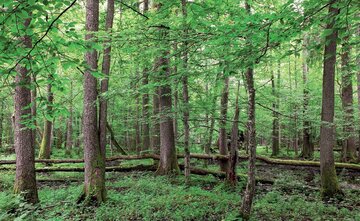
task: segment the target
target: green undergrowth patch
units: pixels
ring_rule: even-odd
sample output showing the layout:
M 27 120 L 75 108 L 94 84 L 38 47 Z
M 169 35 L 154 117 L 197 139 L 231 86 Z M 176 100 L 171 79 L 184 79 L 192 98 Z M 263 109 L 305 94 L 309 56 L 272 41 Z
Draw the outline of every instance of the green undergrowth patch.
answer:
M 77 178 L 80 182 L 40 182 L 39 189 L 39 196 L 41 203 L 34 206 L 23 203 L 21 198 L 12 194 L 12 188 L 14 176 L 13 172 L 1 173 L 0 179 L 2 190 L 0 194 L 0 220 L 122 220 L 162 220 L 239 220 L 237 217 L 241 202 L 241 197 L 247 180 L 241 180 L 237 188 L 230 190 L 223 181 L 212 176 L 205 176 L 191 175 L 190 185 L 185 185 L 185 181 L 182 175 L 174 177 L 162 176 L 156 176 L 151 172 L 136 172 L 126 173 L 110 172 L 106 174 L 107 182 L 107 201 L 98 207 L 87 206 L 75 203 L 83 189 L 83 173 L 68 173 L 62 172 L 38 175 L 38 179 L 50 179 L 63 178 L 67 180 Z M 277 173 L 274 185 L 257 185 L 256 194 L 251 221 L 266 220 L 344 220 L 360 221 L 360 204 L 358 198 L 360 190 L 356 189 L 344 189 L 345 195 L 343 202 L 322 202 L 318 188 L 318 174 L 311 178 L 311 183 L 307 179 L 308 173 L 296 171 L 279 171 L 275 169 L 271 173 Z

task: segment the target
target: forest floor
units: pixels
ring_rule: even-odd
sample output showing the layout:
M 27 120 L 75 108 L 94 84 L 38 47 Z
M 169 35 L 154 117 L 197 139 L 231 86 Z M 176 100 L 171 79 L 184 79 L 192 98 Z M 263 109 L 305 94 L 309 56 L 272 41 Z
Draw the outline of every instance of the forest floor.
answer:
M 245 187 L 246 180 L 240 180 L 236 189 L 230 190 L 223 181 L 210 175 L 206 176 L 192 175 L 190 186 L 185 185 L 183 176 L 172 177 L 156 176 L 151 172 L 143 172 L 137 171 L 124 173 L 116 172 L 107 172 L 107 202 L 97 207 L 90 207 L 75 203 L 82 191 L 83 173 L 75 172 L 64 172 L 42 173 L 37 174 L 39 190 L 40 204 L 34 206 L 22 203 L 20 198 L 13 195 L 12 190 L 14 171 L 0 171 L 0 220 L 139 220 L 238 220 L 237 216 L 241 201 L 241 196 Z M 259 163 L 257 169 L 257 177 L 274 180 L 274 185 L 258 183 L 253 210 L 252 220 L 339 220 L 360 221 L 360 175 L 343 170 L 339 174 L 340 184 L 346 196 L 341 200 L 322 202 L 319 191 L 319 175 L 317 170 L 304 168 L 297 169 L 280 166 L 267 165 Z M 152 160 L 120 161 L 120 166 L 127 166 L 143 164 L 152 164 Z M 246 174 L 246 162 L 241 162 L 238 168 L 238 173 Z M 194 161 L 196 167 L 202 166 L 203 161 Z M 218 170 L 218 165 L 209 165 L 209 169 Z M 66 166 L 74 166 L 73 163 Z

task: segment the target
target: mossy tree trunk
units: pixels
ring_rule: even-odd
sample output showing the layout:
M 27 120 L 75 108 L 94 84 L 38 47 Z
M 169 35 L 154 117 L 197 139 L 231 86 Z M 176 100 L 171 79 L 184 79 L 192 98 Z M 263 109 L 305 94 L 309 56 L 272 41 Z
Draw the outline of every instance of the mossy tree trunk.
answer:
M 49 76 L 49 82 L 47 86 L 47 102 L 46 111 L 45 115 L 49 116 L 45 118 L 44 123 L 44 129 L 39 151 L 39 159 L 50 159 L 51 151 L 51 144 L 52 124 L 52 120 L 48 119 L 48 118 L 52 116 L 53 95 L 52 90 L 52 80 L 53 80 L 52 76 Z
M 15 86 L 16 84 L 14 95 L 15 112 L 14 121 L 14 143 L 16 155 L 16 171 L 14 187 L 15 194 L 22 194 L 26 202 L 33 203 L 39 202 L 37 190 L 35 168 L 35 158 L 34 135 L 33 130 L 29 129 L 23 122 L 31 121 L 32 116 L 30 107 L 31 103 L 31 90 L 30 88 L 31 80 L 28 69 L 25 67 L 25 64 L 18 64 L 16 67 L 17 74 L 15 78 Z M 26 35 L 21 38 L 22 43 L 25 48 L 32 48 L 31 36 Z M 31 18 L 27 18 L 23 24 L 26 30 L 29 26 Z M 29 58 L 26 58 L 23 63 L 29 62 Z
M 275 79 L 273 71 L 271 71 L 271 75 L 272 93 L 274 99 L 275 99 L 273 103 L 273 113 L 272 132 L 272 156 L 277 156 L 279 153 L 279 147 L 280 143 L 279 142 L 280 138 L 279 127 L 279 121 L 278 102 L 278 92 L 275 85 Z
M 325 39 L 324 61 L 323 66 L 323 79 L 322 104 L 320 138 L 320 159 L 321 181 L 321 189 L 323 198 L 333 197 L 340 192 L 335 169 L 333 149 L 334 143 L 335 130 L 333 120 L 334 122 L 334 90 L 335 74 L 336 52 L 338 32 L 335 26 L 335 19 L 340 10 L 333 5 L 339 1 L 331 0 L 329 8 L 329 22 L 326 26 L 326 30 L 333 30 Z

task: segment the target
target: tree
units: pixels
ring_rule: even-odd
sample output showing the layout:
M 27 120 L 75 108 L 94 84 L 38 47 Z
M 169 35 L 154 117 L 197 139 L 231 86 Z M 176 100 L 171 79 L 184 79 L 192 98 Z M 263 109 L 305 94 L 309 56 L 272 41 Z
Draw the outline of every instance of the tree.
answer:
M 272 93 L 275 99 L 275 100 L 273 103 L 273 119 L 272 138 L 272 156 L 276 156 L 278 155 L 280 150 L 279 146 L 280 144 L 279 121 L 279 114 L 278 109 L 279 109 L 278 105 L 279 95 L 279 89 L 280 88 L 276 89 L 275 84 L 275 79 L 273 71 L 271 71 L 271 79 L 272 89 Z
M 308 119 L 308 111 L 309 99 L 308 78 L 309 69 L 308 64 L 308 49 L 307 49 L 309 42 L 309 37 L 305 32 L 303 39 L 302 61 L 303 77 L 303 83 L 304 87 L 303 92 L 303 113 L 304 117 L 303 126 L 303 146 L 302 151 L 300 156 L 304 158 L 309 158 L 313 155 L 313 151 L 311 141 L 310 127 L 310 123 Z
M 228 155 L 227 135 L 226 131 L 227 113 L 228 98 L 229 92 L 229 78 L 228 76 L 224 76 L 224 87 L 222 93 L 220 110 L 221 108 L 220 115 L 220 120 L 219 145 L 219 150 L 220 154 L 224 155 Z M 228 169 L 228 162 L 227 160 L 224 160 L 220 161 L 220 167 L 221 171 L 226 172 Z
M 31 109 L 29 108 L 31 104 L 31 90 L 28 88 L 31 83 L 31 79 L 29 71 L 25 66 L 27 62 L 30 62 L 27 56 L 22 64 L 17 64 L 16 68 L 17 74 L 15 78 L 15 84 L 14 101 L 15 105 L 14 130 L 14 143 L 16 155 L 16 171 L 14 187 L 14 192 L 17 194 L 24 193 L 23 196 L 26 202 L 37 203 L 39 200 L 37 190 L 35 168 L 35 158 L 34 135 L 33 130 L 26 125 L 32 120 Z M 21 42 L 24 48 L 32 48 L 32 41 L 30 35 L 25 35 L 21 37 Z M 31 18 L 26 18 L 23 24 L 25 31 L 29 28 Z
M 190 116 L 189 109 L 189 103 L 188 80 L 188 51 L 187 53 L 188 42 L 187 37 L 188 39 L 188 29 L 186 21 L 187 17 L 187 5 L 186 0 L 181 0 L 182 7 L 182 11 L 184 22 L 184 34 L 183 38 L 185 39 L 183 43 L 183 66 L 185 73 L 184 72 L 182 77 L 183 91 L 183 102 L 184 108 L 183 112 L 184 134 L 184 148 L 185 156 L 184 160 L 185 166 L 184 173 L 186 178 L 186 182 L 188 182 L 190 173 L 190 154 L 189 145 L 190 135 L 189 114 Z
M 65 149 L 66 147 L 66 155 L 70 155 L 71 154 L 71 150 L 73 146 L 73 82 L 70 82 L 70 102 L 69 113 L 69 117 L 67 121 L 67 131 Z
M 156 68 L 158 72 L 158 77 L 161 83 L 159 89 L 160 97 L 159 95 L 160 113 L 160 159 L 158 168 L 156 172 L 159 175 L 173 174 L 177 174 L 179 171 L 176 152 L 175 143 L 173 126 L 173 122 L 171 114 L 172 105 L 171 88 L 169 76 L 170 75 L 169 56 L 169 45 L 166 45 L 166 39 L 168 36 L 169 27 L 161 25 L 158 30 L 163 41 L 161 43 L 163 44 L 159 51 L 159 56 L 157 60 Z M 157 7 L 157 11 L 160 12 L 161 2 Z
M 109 33 L 109 38 L 104 41 L 104 53 L 102 67 L 102 72 L 105 76 L 105 78 L 101 80 L 101 87 L 100 91 L 102 95 L 100 100 L 99 119 L 99 129 L 100 147 L 101 153 L 104 159 L 107 156 L 105 155 L 106 149 L 106 136 L 107 114 L 108 110 L 107 105 L 107 101 L 104 95 L 108 90 L 109 79 L 108 78 L 110 70 L 111 56 L 111 30 L 113 25 L 114 15 L 114 0 L 107 0 L 107 9 L 105 25 L 105 31 Z
M 49 82 L 47 86 L 47 100 L 45 118 L 44 125 L 44 129 L 41 143 L 39 153 L 39 159 L 50 159 L 51 151 L 51 144 L 52 124 L 52 120 L 50 119 L 52 115 L 53 98 L 53 94 L 51 89 L 52 87 L 53 76 L 49 76 Z
M 84 189 L 84 196 L 86 200 L 90 200 L 99 203 L 104 201 L 106 197 L 105 182 L 105 165 L 104 156 L 100 149 L 99 140 L 99 136 L 97 124 L 97 110 L 96 103 L 98 94 L 97 93 L 97 80 L 92 73 L 97 71 L 97 51 L 94 49 L 89 49 L 85 54 L 86 64 L 87 62 L 88 67 L 84 75 L 84 104 L 83 123 L 84 145 L 85 176 Z M 99 0 L 86 0 L 86 29 L 87 33 L 85 38 L 89 46 L 95 41 L 95 37 L 94 32 L 98 32 L 99 20 Z
M 342 106 L 344 114 L 344 124 L 343 129 L 344 135 L 342 159 L 345 162 L 349 160 L 355 160 L 356 152 L 356 147 L 354 133 L 354 126 L 353 103 L 353 87 L 352 80 L 353 74 L 350 66 L 349 61 L 350 46 L 348 42 L 349 38 L 348 33 L 343 39 L 341 59 L 341 73 L 342 71 L 341 80 L 341 94 Z
M 321 181 L 321 190 L 323 198 L 333 197 L 340 192 L 335 169 L 333 149 L 334 143 L 334 126 L 333 122 L 334 118 L 334 90 L 335 74 L 336 52 L 338 32 L 335 23 L 336 17 L 340 11 L 335 4 L 339 1 L 336 0 L 331 0 L 329 8 L 329 20 L 325 28 L 332 31 L 325 38 L 325 45 L 323 67 L 323 85 L 321 121 L 320 136 L 320 159 Z

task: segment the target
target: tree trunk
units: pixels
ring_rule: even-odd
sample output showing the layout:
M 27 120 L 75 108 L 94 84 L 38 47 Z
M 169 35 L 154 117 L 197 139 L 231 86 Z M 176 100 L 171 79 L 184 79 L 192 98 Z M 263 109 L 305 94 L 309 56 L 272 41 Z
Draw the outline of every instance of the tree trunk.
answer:
M 237 183 L 236 166 L 237 166 L 238 154 L 238 131 L 239 115 L 240 111 L 239 106 L 239 92 L 240 82 L 238 82 L 238 86 L 236 98 L 235 107 L 235 111 L 233 123 L 232 127 L 231 138 L 230 154 L 229 159 L 229 170 L 228 168 L 226 179 L 228 183 L 231 187 L 235 187 Z
M 14 143 L 16 155 L 16 173 L 14 187 L 14 192 L 18 194 L 22 193 L 25 201 L 32 203 L 38 203 L 38 196 L 36 183 L 35 164 L 35 158 L 34 135 L 33 130 L 27 128 L 24 122 L 31 120 L 32 115 L 29 107 L 31 104 L 31 92 L 30 88 L 31 80 L 24 63 L 23 65 L 18 64 L 16 67 L 17 74 L 15 78 L 15 86 L 16 84 L 14 95 L 15 112 L 14 123 Z M 24 35 L 21 40 L 25 48 L 31 48 L 32 44 L 30 36 Z M 25 19 L 24 26 L 27 29 L 32 18 Z M 29 57 L 25 61 L 29 62 Z
M 159 122 L 160 102 L 160 94 L 159 89 L 160 88 L 156 87 L 155 92 L 153 96 L 153 116 L 152 141 L 151 139 L 152 144 L 152 148 L 155 154 L 160 154 L 160 126 Z
M 97 79 L 90 73 L 97 70 L 97 51 L 93 49 L 85 52 L 85 59 L 89 68 L 85 71 L 84 78 L 84 111 L 83 122 L 84 144 L 85 175 L 84 190 L 84 196 L 86 200 L 93 201 L 99 203 L 105 200 L 106 195 L 105 184 L 105 164 L 103 155 L 102 155 L 99 143 L 99 139 L 97 115 L 97 108 L 96 103 L 98 94 L 97 91 Z M 97 32 L 99 24 L 99 0 L 86 0 L 86 31 L 88 32 L 85 37 L 86 41 L 90 42 L 95 41 L 93 32 Z
M 320 140 L 320 162 L 321 178 L 322 194 L 323 198 L 333 197 L 340 192 L 335 169 L 333 151 L 335 131 L 333 122 L 334 118 L 334 88 L 335 74 L 336 52 L 336 46 L 337 48 L 336 40 L 338 36 L 338 32 L 336 28 L 334 30 L 335 18 L 339 13 L 339 9 L 332 7 L 338 1 L 332 0 L 329 9 L 329 16 L 330 20 L 325 29 L 329 30 L 333 29 L 331 33 L 325 39 L 324 61 L 323 68 L 323 82 L 322 105 L 321 119 Z
M 305 34 L 303 40 L 302 62 L 303 74 L 303 87 L 304 85 L 303 94 L 303 120 L 304 118 L 303 125 L 303 146 L 302 151 L 299 157 L 308 158 L 312 157 L 313 153 L 311 146 L 311 142 L 310 123 L 307 116 L 308 112 L 309 95 L 308 84 L 308 75 L 309 71 L 308 62 L 308 49 L 307 49 L 309 42 L 309 38 L 307 34 Z
M 275 83 L 274 75 L 273 71 L 271 71 L 271 75 L 272 91 L 273 96 L 275 100 L 273 103 L 273 114 L 272 133 L 272 156 L 277 156 L 279 153 L 279 142 L 280 138 L 279 129 L 279 123 L 278 104 L 278 91 L 276 90 Z
M 187 182 L 189 181 L 190 171 L 190 151 L 189 147 L 190 137 L 189 114 L 190 116 L 189 107 L 189 103 L 188 80 L 188 54 L 187 49 L 188 41 L 186 40 L 188 37 L 188 29 L 186 20 L 187 18 L 187 5 L 186 0 L 181 0 L 182 6 L 182 10 L 184 26 L 184 37 L 185 41 L 183 43 L 184 50 L 183 51 L 183 61 L 184 75 L 182 76 L 183 92 L 183 112 L 184 134 L 184 150 L 185 154 L 184 163 L 184 169 L 185 181 Z
M 100 92 L 101 94 L 100 98 L 99 119 L 99 142 L 101 154 L 105 160 L 106 154 L 106 132 L 107 134 L 106 127 L 107 121 L 108 103 L 106 99 L 103 95 L 108 91 L 109 79 L 110 68 L 111 62 L 111 42 L 112 34 L 111 36 L 112 31 L 111 30 L 113 25 L 114 13 L 114 0 L 107 0 L 107 8 L 105 26 L 105 31 L 110 35 L 104 42 L 103 60 L 102 67 L 102 72 L 105 76 L 105 78 L 101 80 Z
M 168 36 L 168 28 L 165 26 L 161 26 L 159 30 L 161 37 L 164 41 L 164 48 L 160 49 L 160 56 L 156 65 L 156 68 L 159 74 L 158 75 L 159 79 L 162 83 L 159 88 L 160 96 L 160 159 L 158 168 L 156 172 L 158 175 L 175 174 L 179 173 L 179 168 L 177 160 L 176 150 L 175 145 L 172 114 L 171 111 L 172 107 L 171 88 L 169 74 L 170 76 L 169 57 L 169 51 L 165 41 Z M 160 11 L 161 3 L 157 7 L 157 11 Z
M 46 118 L 45 117 L 44 124 L 44 128 L 42 140 L 40 147 L 39 154 L 39 159 L 50 159 L 51 151 L 51 139 L 52 121 Z M 53 95 L 53 94 L 51 90 L 52 86 L 51 83 L 53 82 L 49 82 L 47 86 L 47 93 L 48 101 L 45 115 L 51 116 L 52 115 Z M 52 76 L 49 76 L 49 81 L 53 80 Z
M 66 143 L 65 147 L 66 149 L 65 151 L 66 155 L 71 155 L 71 151 L 73 144 L 73 84 L 71 81 L 70 86 L 70 100 L 69 117 L 67 123 L 67 130 Z
M 248 92 L 249 96 L 248 101 L 249 110 L 248 111 L 248 122 L 247 127 L 248 125 L 249 143 L 249 153 L 248 174 L 248 178 L 245 192 L 243 198 L 242 204 L 241 206 L 240 213 L 244 220 L 248 220 L 250 216 L 251 211 L 252 203 L 255 193 L 255 173 L 256 151 L 256 138 L 255 115 L 255 94 L 256 92 L 254 87 L 253 70 L 252 68 L 248 68 L 246 73 Z M 250 13 L 250 6 L 246 2 L 246 8 Z
M 1 103 L 0 116 L 0 148 L 3 149 L 3 124 L 4 118 L 5 102 L 6 101 L 2 100 L 0 102 Z
M 142 110 L 143 120 L 142 131 L 142 135 L 143 141 L 142 139 L 143 150 L 149 150 L 150 148 L 150 137 L 149 118 L 149 95 L 147 89 L 146 91 L 142 97 Z M 143 74 L 143 86 L 149 85 L 147 84 L 149 83 L 148 78 L 149 74 L 148 73 L 149 69 L 145 68 Z
M 221 109 L 219 127 L 220 125 L 219 140 L 219 153 L 223 155 L 228 155 L 227 136 L 226 132 L 227 114 L 228 97 L 229 91 L 229 78 L 226 76 L 224 76 L 224 87 L 222 92 L 221 103 Z M 220 161 L 220 170 L 224 172 L 228 171 L 228 161 Z
M 355 130 L 354 129 L 353 101 L 353 89 L 352 80 L 353 74 L 350 66 L 349 61 L 350 46 L 348 42 L 349 36 L 347 36 L 342 40 L 344 40 L 341 57 L 341 72 L 342 70 L 341 95 L 342 105 L 344 117 L 344 124 L 343 129 L 344 135 L 342 159 L 345 162 L 350 161 L 354 161 L 356 158 L 356 146 L 354 134 Z
M 357 90 L 358 104 L 358 108 L 359 120 L 360 118 L 360 71 L 358 71 L 356 75 L 357 77 Z M 358 145 L 358 163 L 360 163 L 360 131 L 358 131 L 358 136 L 359 140 Z M 359 68 L 360 64 L 360 56 L 358 56 L 356 62 Z M 357 35 L 359 38 L 360 34 L 360 28 L 358 28 L 358 32 Z

